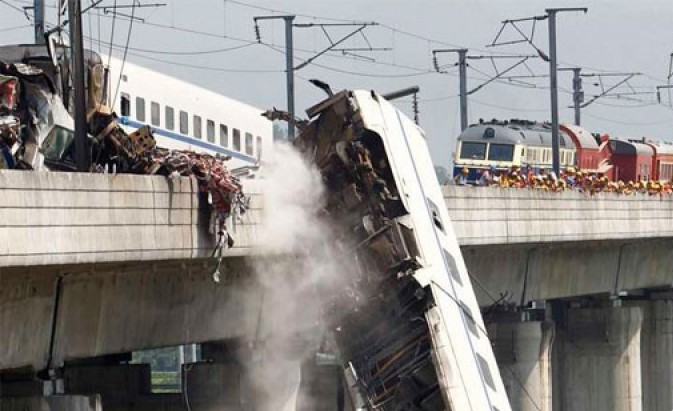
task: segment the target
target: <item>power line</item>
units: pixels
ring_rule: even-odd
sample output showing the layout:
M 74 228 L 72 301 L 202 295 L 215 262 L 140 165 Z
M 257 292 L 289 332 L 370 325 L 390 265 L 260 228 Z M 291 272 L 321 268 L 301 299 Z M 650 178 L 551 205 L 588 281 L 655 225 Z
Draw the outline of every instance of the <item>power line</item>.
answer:
M 602 117 L 585 113 L 585 115 L 591 118 L 616 124 L 628 126 L 640 126 L 638 127 L 647 126 L 655 126 L 665 124 L 673 122 L 673 119 L 664 120 L 656 122 L 648 122 L 638 123 L 621 121 Z
M 416 73 L 402 74 L 393 74 L 369 73 L 358 72 L 340 69 L 323 65 L 315 62 L 311 62 L 310 65 L 330 71 L 346 74 L 364 77 L 385 78 L 398 78 L 415 77 L 425 75 L 434 74 L 434 72 L 429 71 L 425 71 Z M 259 43 L 281 54 L 285 53 L 276 46 L 266 43 Z M 308 61 L 302 59 L 298 57 L 293 58 L 298 61 L 304 62 Z M 376 62 L 380 64 L 387 65 L 386 63 L 382 63 Z
M 5 0 L 0 0 L 0 3 L 5 5 L 14 10 L 20 13 L 30 20 L 30 19 L 26 13 L 25 10 L 12 4 Z
M 241 49 L 249 47 L 256 45 L 256 43 L 248 43 L 230 47 L 205 50 L 179 51 L 161 50 L 153 49 L 149 49 L 129 47 L 129 50 L 146 53 L 152 54 L 173 55 L 179 56 L 202 55 L 217 54 Z
M 326 20 L 336 22 L 340 22 L 357 24 L 364 23 L 361 21 L 348 19 L 344 19 L 322 16 L 304 14 L 292 12 L 285 10 L 275 9 L 256 5 L 249 3 L 244 2 L 237 0 L 226 0 L 227 3 L 234 4 L 252 9 L 273 13 L 286 14 L 291 14 L 298 17 L 308 18 L 316 20 Z
M 20 29 L 25 28 L 32 27 L 32 24 L 28 24 L 24 25 L 5 28 L 0 29 L 0 32 L 6 32 Z
M 150 61 L 159 62 L 171 65 L 208 71 L 218 72 L 235 73 L 284 73 L 284 70 L 272 70 L 250 69 L 237 69 L 231 68 L 213 67 L 201 65 L 178 62 L 147 56 L 140 53 L 134 53 L 129 50 L 128 54 Z M 123 51 L 123 46 L 113 45 L 114 50 Z
M 126 62 L 130 43 L 132 32 L 133 27 L 135 19 L 136 4 L 137 0 L 132 0 L 132 4 L 131 13 L 128 32 L 125 46 L 123 56 L 122 63 L 117 84 L 115 91 L 113 102 L 116 102 L 123 75 L 124 69 Z
M 523 108 L 512 107 L 508 107 L 497 105 L 490 103 L 488 103 L 474 99 L 471 100 L 479 105 L 480 105 L 493 108 L 501 109 L 506 111 L 517 112 L 523 111 L 532 112 L 548 112 L 548 110 L 546 109 Z

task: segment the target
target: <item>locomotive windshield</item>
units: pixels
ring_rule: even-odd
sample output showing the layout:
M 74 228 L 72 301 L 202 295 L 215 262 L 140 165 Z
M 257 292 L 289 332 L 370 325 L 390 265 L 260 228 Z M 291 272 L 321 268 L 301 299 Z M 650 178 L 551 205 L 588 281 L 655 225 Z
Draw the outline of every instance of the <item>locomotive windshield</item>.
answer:
M 463 142 L 461 147 L 460 158 L 464 159 L 481 160 L 485 159 L 486 155 L 486 143 L 468 142 Z
M 495 161 L 506 161 L 508 162 L 513 160 L 514 149 L 514 145 L 508 144 L 490 144 L 488 156 L 488 160 Z

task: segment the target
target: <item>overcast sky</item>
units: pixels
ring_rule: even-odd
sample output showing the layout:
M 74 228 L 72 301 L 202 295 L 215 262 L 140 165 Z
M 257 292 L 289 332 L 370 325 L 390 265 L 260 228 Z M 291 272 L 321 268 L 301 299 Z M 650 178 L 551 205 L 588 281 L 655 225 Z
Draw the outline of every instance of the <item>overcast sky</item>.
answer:
M 484 47 L 493 41 L 502 20 L 543 14 L 546 7 L 588 6 L 589 13 L 565 13 L 558 16 L 558 57 L 565 66 L 582 66 L 585 72 L 639 72 L 643 74 L 615 91 L 623 94 L 629 92 L 649 93 L 600 100 L 583 110 L 583 125 L 593 132 L 604 132 L 625 137 L 648 137 L 661 140 L 673 140 L 673 109 L 656 103 L 654 87 L 666 83 L 670 54 L 673 50 L 673 0 L 598 0 L 592 1 L 488 0 L 272 0 L 161 0 L 168 3 L 168 7 L 141 10 L 137 14 L 150 23 L 204 32 L 211 35 L 197 34 L 135 22 L 132 32 L 129 60 L 186 80 L 265 109 L 271 106 L 285 108 L 284 54 L 264 45 L 252 45 L 232 50 L 196 55 L 175 55 L 162 52 L 195 52 L 219 50 L 245 45 L 242 40 L 254 40 L 253 16 L 273 14 L 250 5 L 307 15 L 339 19 L 378 22 L 379 26 L 365 28 L 366 41 L 362 36 L 354 36 L 343 46 L 354 48 L 373 47 L 393 50 L 358 53 L 375 61 L 364 60 L 350 55 L 324 56 L 297 72 L 297 108 L 299 112 L 323 98 L 324 94 L 305 80 L 316 77 L 337 88 L 363 88 L 386 92 L 414 85 L 420 85 L 420 124 L 427 132 L 434 162 L 448 166 L 459 129 L 458 84 L 454 66 L 456 55 L 443 54 L 438 61 L 451 73 L 441 74 L 432 72 L 431 49 L 455 46 L 468 47 L 474 55 L 496 53 L 531 54 L 534 50 L 526 44 L 494 48 Z M 548 78 L 526 80 L 537 88 L 491 83 L 470 96 L 470 122 L 476 122 L 480 118 L 549 120 Z M 0 5 L 0 44 L 32 41 L 32 28 L 2 30 L 30 23 L 20 14 L 2 2 L 22 7 L 31 0 L 1 0 Z M 328 44 L 320 28 L 295 28 L 297 59 L 305 59 Z M 90 14 L 91 20 L 84 23 L 85 35 L 99 38 L 99 19 L 103 55 L 107 53 L 111 29 L 110 15 L 99 18 Z M 561 121 L 571 121 L 571 73 L 561 73 L 560 80 Z M 260 24 L 262 41 L 280 46 L 285 45 L 281 21 L 267 21 Z M 482 83 L 494 71 L 489 60 L 474 60 L 468 73 L 470 89 Z M 547 24 L 539 21 L 533 42 L 543 51 L 548 52 Z M 128 22 L 117 19 L 114 43 L 123 46 L 127 40 Z M 587 100 L 600 91 L 598 78 L 585 78 L 584 87 Z M 538 59 L 529 61 L 528 66 L 535 74 L 548 74 L 548 65 Z M 348 34 L 354 27 L 328 27 L 328 32 L 333 39 Z M 297 16 L 296 23 L 330 22 L 323 19 Z M 517 33 L 510 28 L 503 33 L 503 40 L 515 40 Z M 410 101 L 399 101 L 397 105 L 411 115 Z M 605 77 L 602 84 L 608 88 L 621 78 Z M 530 74 L 525 67 L 519 66 L 511 74 Z M 52 23 L 57 19 L 51 8 L 47 16 Z M 508 61 L 497 61 L 500 70 L 507 68 Z M 171 63 L 187 64 L 203 68 L 182 67 Z M 118 0 L 118 4 L 130 4 L 130 0 Z M 522 24 L 521 28 L 530 31 L 530 24 Z M 115 0 L 104 0 L 102 4 L 112 4 Z M 56 0 L 45 0 L 52 6 Z

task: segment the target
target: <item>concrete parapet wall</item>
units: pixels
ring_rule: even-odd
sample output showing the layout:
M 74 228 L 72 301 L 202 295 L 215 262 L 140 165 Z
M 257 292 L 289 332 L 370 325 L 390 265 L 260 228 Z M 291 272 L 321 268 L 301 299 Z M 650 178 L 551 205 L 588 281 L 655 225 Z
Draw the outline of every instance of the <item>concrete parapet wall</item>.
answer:
M 629 196 L 603 192 L 591 197 L 575 191 L 552 193 L 539 190 L 452 186 L 445 186 L 444 191 L 445 199 L 453 225 L 461 245 L 486 245 L 610 240 L 673 237 L 673 196 L 660 197 L 641 194 Z
M 169 179 L 159 176 L 115 175 L 16 171 L 4 170 L 0 172 L 0 208 L 4 216 L 0 221 L 0 267 L 182 259 L 198 258 L 211 255 L 214 244 L 214 235 L 208 232 L 208 211 L 200 207 L 197 183 L 189 178 Z M 590 197 L 577 192 L 549 193 L 531 190 L 446 186 L 444 192 L 447 206 L 461 245 L 474 246 L 673 237 L 673 197 L 627 196 L 605 193 Z M 236 244 L 226 255 L 239 256 L 253 254 L 263 235 L 257 228 L 262 219 L 263 200 L 258 180 L 244 180 L 244 191 L 251 197 L 250 208 L 245 214 L 229 221 L 228 226 Z
M 169 179 L 159 176 L 116 175 L 1 170 L 0 175 L 0 209 L 3 215 L 0 221 L 0 267 L 159 260 L 196 258 L 211 255 L 215 237 L 208 233 L 208 212 L 200 209 L 197 182 L 189 178 Z M 254 208 L 259 199 L 253 199 L 250 215 L 230 224 L 238 235 L 236 247 L 230 253 L 236 255 L 246 254 L 254 238 L 249 229 L 258 213 Z

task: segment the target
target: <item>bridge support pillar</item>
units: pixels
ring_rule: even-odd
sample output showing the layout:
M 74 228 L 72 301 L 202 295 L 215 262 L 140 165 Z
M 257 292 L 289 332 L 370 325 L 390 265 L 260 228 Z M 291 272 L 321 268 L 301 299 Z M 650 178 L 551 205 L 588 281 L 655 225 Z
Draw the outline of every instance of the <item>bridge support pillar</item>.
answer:
M 641 340 L 641 353 L 643 409 L 649 411 L 669 411 L 673 409 L 673 300 L 653 300 L 637 304 L 643 307 L 644 316 Z
M 639 307 L 612 307 L 610 308 L 579 308 L 563 309 L 564 324 L 558 324 L 553 358 L 554 374 L 554 409 L 564 411 L 643 411 L 641 389 L 641 329 L 643 322 L 643 310 Z
M 488 325 L 489 336 L 494 347 L 496 357 L 505 386 L 513 409 L 523 411 L 552 411 L 551 349 L 553 341 L 554 331 L 553 322 L 529 321 L 527 322 L 502 322 L 492 323 Z

